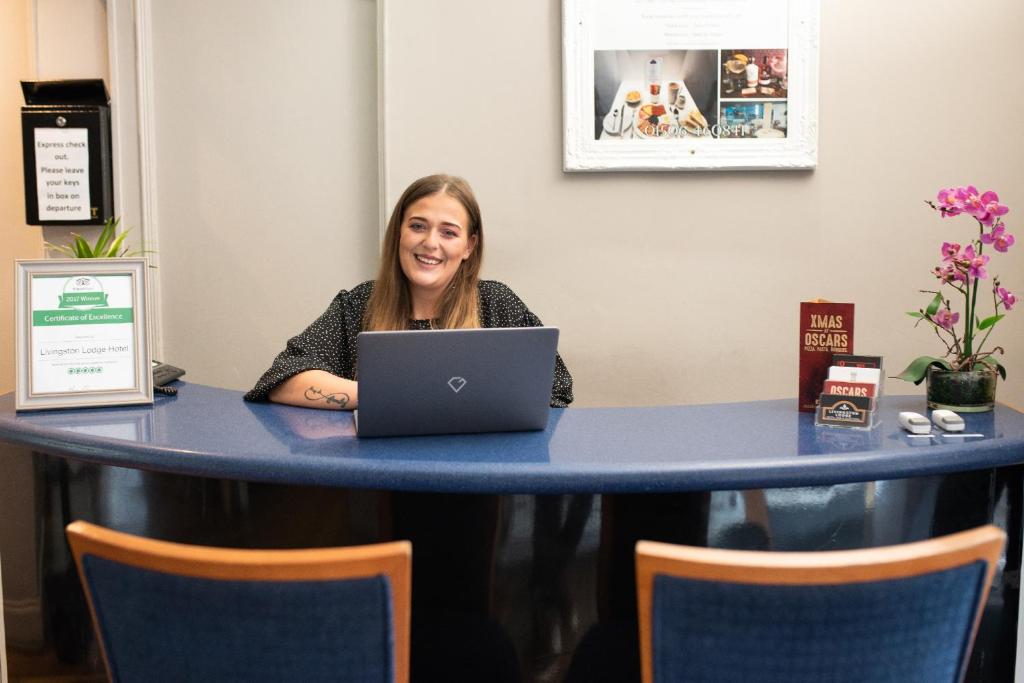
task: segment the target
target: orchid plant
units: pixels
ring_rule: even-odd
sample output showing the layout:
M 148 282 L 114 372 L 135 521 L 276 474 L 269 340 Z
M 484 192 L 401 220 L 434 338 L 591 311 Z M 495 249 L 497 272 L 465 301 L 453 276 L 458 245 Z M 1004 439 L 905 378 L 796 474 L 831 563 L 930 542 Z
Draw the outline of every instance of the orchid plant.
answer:
M 1017 303 L 1016 295 L 1003 287 L 997 276 L 990 279 L 988 269 L 991 256 L 982 252 L 988 246 L 1003 254 L 1014 244 L 1014 236 L 1006 231 L 1003 219 L 1009 208 L 999 203 L 999 196 L 991 190 L 980 194 L 974 186 L 940 189 L 935 201 L 925 202 L 944 218 L 966 215 L 975 219 L 979 229 L 978 236 L 965 246 L 958 243 L 944 242 L 941 247 L 942 262 L 932 270 L 939 283 L 938 290 L 920 290 L 933 296 L 928 305 L 920 310 L 907 313 L 918 321 L 931 326 L 946 348 L 946 354 L 940 358 L 925 356 L 916 359 L 897 377 L 918 384 L 925 378 L 929 366 L 952 371 L 988 370 L 996 372 L 1005 380 L 1006 371 L 994 356 L 1005 351 L 999 346 L 985 348 L 988 337 L 996 325 Z M 982 318 L 979 314 L 979 296 L 986 297 L 990 288 L 992 299 L 992 315 Z M 961 312 L 954 312 L 951 298 L 961 298 L 964 306 L 961 324 Z

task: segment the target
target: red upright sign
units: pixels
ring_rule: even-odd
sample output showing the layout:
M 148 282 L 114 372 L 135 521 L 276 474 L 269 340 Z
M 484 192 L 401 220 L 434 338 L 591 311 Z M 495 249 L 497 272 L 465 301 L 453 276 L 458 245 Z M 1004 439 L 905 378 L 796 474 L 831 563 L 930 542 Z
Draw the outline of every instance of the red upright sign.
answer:
M 817 400 L 822 392 L 823 385 L 834 353 L 852 354 L 854 346 L 854 303 L 834 303 L 818 300 L 810 302 L 801 302 L 800 310 L 799 411 L 804 412 L 815 412 Z

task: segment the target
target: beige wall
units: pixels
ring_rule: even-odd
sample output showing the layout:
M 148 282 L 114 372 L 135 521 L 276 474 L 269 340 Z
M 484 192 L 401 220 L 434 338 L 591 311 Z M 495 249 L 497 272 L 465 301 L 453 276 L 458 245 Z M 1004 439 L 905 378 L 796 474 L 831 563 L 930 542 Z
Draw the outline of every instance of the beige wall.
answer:
M 970 8 L 977 21 L 966 21 L 961 3 L 823 2 L 821 36 L 820 165 L 814 172 L 563 174 L 562 169 L 560 2 L 495 3 L 386 1 L 386 181 L 391 201 L 409 180 L 440 169 L 462 174 L 475 185 L 484 208 L 489 246 L 484 275 L 510 283 L 545 321 L 563 328 L 561 350 L 576 378 L 578 405 L 643 405 L 793 397 L 796 390 L 798 301 L 817 297 L 857 302 L 856 350 L 883 354 L 892 373 L 917 354 L 938 352 L 932 333 L 914 328 L 903 312 L 920 306 L 942 239 L 968 239 L 968 221 L 941 221 L 921 203 L 943 185 L 969 182 L 999 190 L 1016 215 L 1024 210 L 1024 158 L 1016 113 L 1024 97 L 1008 84 L 1017 81 L 1015 40 L 1024 29 L 1024 7 L 1016 0 L 984 0 Z M 240 389 L 249 387 L 285 341 L 322 311 L 337 288 L 350 287 L 373 274 L 378 236 L 375 3 L 365 0 L 287 5 L 277 2 L 189 2 L 153 3 L 158 205 L 166 359 L 187 368 L 191 380 Z M 1000 398 L 1024 406 L 1024 311 L 1014 312 L 996 334 L 1009 348 L 1010 380 Z M 995 262 L 1008 285 L 1024 293 L 1023 243 Z M 889 393 L 912 393 L 920 389 L 890 380 Z
M 0 4 L 0 149 L 5 151 L 0 157 L 0 227 L 3 231 L 3 237 L 0 241 L 0 317 L 2 321 L 0 339 L 0 395 L 14 389 L 14 340 L 12 320 L 14 315 L 13 260 L 20 258 L 39 258 L 42 254 L 42 240 L 39 228 L 26 226 L 25 221 L 23 168 L 22 166 L 20 108 L 23 104 L 19 80 L 34 78 L 31 9 L 29 0 L 8 0 Z
M 32 0 L 34 35 L 33 47 L 36 61 L 36 78 L 43 80 L 102 78 L 110 91 L 106 4 L 105 0 Z M 72 239 L 70 231 L 79 233 L 92 242 L 102 228 L 90 226 L 65 227 L 61 226 L 49 226 L 41 229 L 45 240 L 55 244 L 68 244 Z
M 105 1 L 101 0 L 8 0 L 0 4 L 0 150 L 7 152 L 0 157 L 0 223 L 4 231 L 4 238 L 0 240 L 0 320 L 13 321 L 13 260 L 19 258 L 43 258 L 43 239 L 66 243 L 70 229 L 56 227 L 42 228 L 25 225 L 20 109 L 24 103 L 19 84 L 20 80 L 97 77 L 108 80 Z M 0 337 L 0 394 L 14 388 L 14 342 L 12 326 L 4 323 Z M 95 229 L 78 230 L 88 236 L 95 234 Z
M 155 111 L 157 209 L 165 359 L 186 369 L 191 381 L 235 388 L 250 387 L 290 335 L 301 329 L 325 308 L 337 289 L 370 277 L 376 252 L 377 189 L 376 114 L 376 4 L 370 0 L 316 0 L 296 4 L 266 0 L 181 0 L 173 3 L 151 2 Z
M 387 161 L 384 178 L 393 199 L 411 179 L 442 168 L 468 177 L 483 205 L 488 243 L 485 275 L 510 283 L 547 323 L 562 327 L 561 349 L 575 377 L 579 405 L 642 405 L 792 397 L 796 392 L 799 301 L 819 297 L 856 303 L 856 351 L 883 354 L 893 375 L 915 356 L 940 352 L 932 332 L 914 328 L 903 312 L 920 307 L 942 239 L 967 240 L 972 231 L 967 219 L 943 222 L 921 203 L 943 185 L 968 183 L 998 190 L 1012 209 L 1010 227 L 1024 211 L 1024 145 L 1017 125 L 1024 95 L 1008 85 L 1018 79 L 1016 39 L 1024 30 L 1024 6 L 1017 0 L 986 0 L 971 6 L 969 21 L 960 3 L 822 2 L 819 169 L 810 172 L 654 173 L 567 174 L 562 173 L 560 1 L 502 4 L 447 0 L 441 12 L 435 3 L 387 0 Z M 1000 389 L 1001 399 L 1024 406 L 1024 309 L 1007 318 L 996 334 L 1009 348 L 1010 383 Z M 994 260 L 1007 285 L 1024 293 L 1024 240 L 1009 256 Z M 921 389 L 890 379 L 888 393 L 915 393 Z
M 38 73 L 40 79 L 87 78 L 103 78 L 109 84 L 106 0 L 33 0 Z
M 0 354 L 0 395 L 14 390 L 15 358 L 13 325 L 14 315 L 14 259 L 41 258 L 43 250 L 40 228 L 26 226 L 25 219 L 20 112 L 23 99 L 18 81 L 35 77 L 31 4 L 29 0 L 7 0 L 0 3 L 0 151 L 0 229 L 3 235 L 0 239 Z M 42 641 L 43 626 L 34 556 L 12 556 L 4 557 L 5 572 L 3 583 L 6 590 L 0 597 L 0 670 L 5 681 L 7 674 L 5 636 L 12 642 L 28 647 L 39 647 Z M 0 547 L 34 548 L 32 516 L 35 509 L 34 492 L 31 484 L 32 464 L 29 458 L 10 458 L 0 479 L 0 496 L 5 502 L 5 514 L 0 520 Z

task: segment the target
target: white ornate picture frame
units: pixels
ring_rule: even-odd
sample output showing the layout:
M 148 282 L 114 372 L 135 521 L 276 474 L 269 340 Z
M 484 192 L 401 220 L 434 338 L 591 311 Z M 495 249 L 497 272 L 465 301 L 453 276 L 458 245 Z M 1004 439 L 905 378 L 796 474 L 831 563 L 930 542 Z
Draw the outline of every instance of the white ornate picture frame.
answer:
M 147 312 L 147 260 L 143 258 L 71 259 L 19 260 L 15 262 L 16 410 L 29 410 L 153 403 L 153 391 Z
M 569 171 L 660 170 L 774 170 L 813 169 L 817 163 L 819 0 L 563 0 L 563 72 L 564 170 Z

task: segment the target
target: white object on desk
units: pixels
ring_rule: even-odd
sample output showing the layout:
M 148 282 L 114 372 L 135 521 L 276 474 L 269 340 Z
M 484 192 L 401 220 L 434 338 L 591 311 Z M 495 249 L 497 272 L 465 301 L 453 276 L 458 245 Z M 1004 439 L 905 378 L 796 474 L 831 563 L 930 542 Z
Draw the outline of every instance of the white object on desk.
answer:
M 932 410 L 931 418 L 935 425 L 947 432 L 962 432 L 965 428 L 965 423 L 962 417 L 961 417 L 951 410 L 941 409 Z
M 899 425 L 912 434 L 928 434 L 931 430 L 931 422 L 923 416 L 917 413 L 909 411 L 904 411 L 899 413 L 898 417 Z

